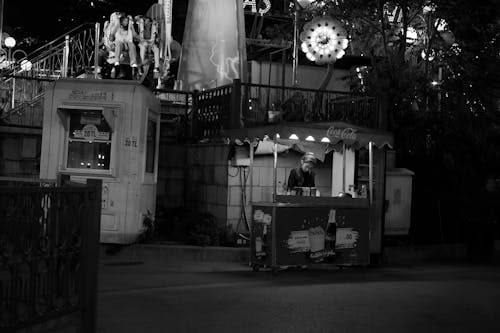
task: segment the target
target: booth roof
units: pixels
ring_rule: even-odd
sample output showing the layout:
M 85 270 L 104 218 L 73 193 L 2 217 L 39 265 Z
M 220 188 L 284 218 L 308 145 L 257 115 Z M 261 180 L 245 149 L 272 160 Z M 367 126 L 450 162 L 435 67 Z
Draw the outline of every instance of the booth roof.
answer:
M 273 140 L 278 133 L 280 138 L 279 142 L 283 144 L 296 144 L 301 145 L 312 142 L 305 139 L 311 136 L 316 144 L 326 145 L 320 141 L 326 137 L 329 141 L 329 146 L 335 146 L 340 144 L 344 144 L 348 147 L 356 149 L 363 148 L 368 148 L 369 142 L 373 142 L 374 145 L 379 148 L 386 147 L 393 148 L 393 135 L 389 132 L 357 126 L 343 122 L 334 122 L 326 123 L 287 123 L 250 128 L 227 130 L 221 135 L 230 142 L 245 142 L 262 140 L 266 137 Z M 299 138 L 295 140 L 289 140 L 293 133 Z

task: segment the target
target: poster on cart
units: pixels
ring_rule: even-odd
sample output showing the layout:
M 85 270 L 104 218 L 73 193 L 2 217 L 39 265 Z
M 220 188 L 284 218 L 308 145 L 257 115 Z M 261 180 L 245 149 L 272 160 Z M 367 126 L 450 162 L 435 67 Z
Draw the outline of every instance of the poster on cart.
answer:
M 368 227 L 369 214 L 368 209 L 351 209 L 347 208 L 335 209 L 328 207 L 286 207 L 254 206 L 252 221 L 252 240 L 251 244 L 252 262 L 266 265 L 281 266 L 300 266 L 315 263 L 327 263 L 341 265 L 367 265 L 369 261 L 369 250 Z

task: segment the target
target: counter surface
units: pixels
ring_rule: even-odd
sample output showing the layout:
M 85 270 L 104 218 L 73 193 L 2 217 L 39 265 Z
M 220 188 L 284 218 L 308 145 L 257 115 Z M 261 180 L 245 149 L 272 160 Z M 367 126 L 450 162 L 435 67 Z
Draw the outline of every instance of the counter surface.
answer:
M 369 208 L 369 200 L 365 198 L 350 198 L 328 197 L 318 197 L 296 196 L 282 196 L 280 195 L 275 197 L 277 202 L 273 203 L 259 202 L 253 202 L 254 205 L 264 206 L 283 207 L 314 207 L 329 206 L 339 208 Z

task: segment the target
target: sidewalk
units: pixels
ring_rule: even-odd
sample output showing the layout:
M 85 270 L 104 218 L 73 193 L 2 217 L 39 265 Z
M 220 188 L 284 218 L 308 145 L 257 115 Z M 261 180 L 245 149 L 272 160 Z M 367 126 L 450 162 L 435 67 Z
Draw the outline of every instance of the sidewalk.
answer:
M 115 253 L 106 253 L 109 248 L 106 244 L 101 246 L 101 262 L 106 262 L 109 264 L 127 264 L 140 263 L 146 261 L 155 261 L 166 262 L 174 264 L 179 263 L 193 262 L 197 263 L 201 262 L 212 263 L 210 262 L 223 263 L 236 263 L 245 265 L 249 263 L 250 255 L 250 251 L 248 247 L 206 247 L 172 244 L 133 244 L 115 248 Z M 393 246 L 384 248 L 383 265 L 404 265 L 409 266 L 430 263 L 457 263 L 469 261 L 466 244 L 444 244 L 442 245 L 410 246 Z M 490 259 L 491 263 L 500 263 L 500 252 L 493 258 Z

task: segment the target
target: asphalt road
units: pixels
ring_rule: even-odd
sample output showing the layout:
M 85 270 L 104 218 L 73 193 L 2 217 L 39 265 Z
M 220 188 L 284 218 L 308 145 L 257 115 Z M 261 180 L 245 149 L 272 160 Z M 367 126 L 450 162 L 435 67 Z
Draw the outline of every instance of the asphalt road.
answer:
M 366 269 L 339 269 L 296 271 L 287 271 L 274 275 L 269 272 L 254 273 L 247 267 L 230 264 L 192 264 L 158 265 L 138 262 L 127 265 L 101 264 L 98 311 L 98 332 L 308 332 L 426 332 L 500 332 L 500 266 L 433 266 Z

